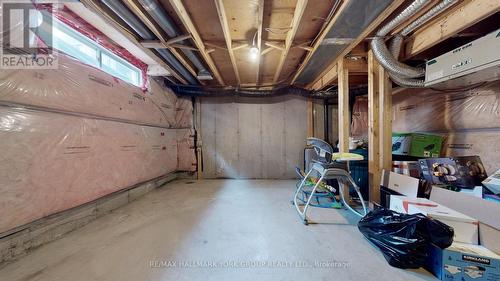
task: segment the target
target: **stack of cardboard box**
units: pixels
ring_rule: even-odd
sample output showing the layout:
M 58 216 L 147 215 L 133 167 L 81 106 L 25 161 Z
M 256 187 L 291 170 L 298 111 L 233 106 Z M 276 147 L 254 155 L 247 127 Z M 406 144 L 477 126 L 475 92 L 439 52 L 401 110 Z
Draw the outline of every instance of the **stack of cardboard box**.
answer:
M 381 183 L 382 188 L 381 197 L 381 203 L 392 210 L 402 213 L 414 214 L 421 213 L 438 220 L 454 228 L 454 243 L 446 249 L 435 247 L 429 248 L 429 259 L 425 268 L 442 280 L 500 280 L 500 220 L 498 216 L 500 212 L 500 204 L 475 196 L 470 192 L 458 192 L 445 189 L 438 186 L 433 186 L 429 194 L 422 191 L 421 180 L 391 172 L 384 171 Z M 420 198 L 428 194 L 429 198 Z

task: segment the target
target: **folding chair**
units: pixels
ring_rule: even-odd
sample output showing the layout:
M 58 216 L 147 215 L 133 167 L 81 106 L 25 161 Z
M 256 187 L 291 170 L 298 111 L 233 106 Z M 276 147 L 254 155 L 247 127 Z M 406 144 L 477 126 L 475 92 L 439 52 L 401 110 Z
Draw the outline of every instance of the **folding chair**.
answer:
M 341 157 L 344 155 L 340 153 L 333 153 L 333 148 L 326 142 L 320 139 L 314 138 L 307 138 L 307 145 L 312 146 L 317 154 L 317 158 L 312 160 L 314 163 L 309 168 L 309 170 L 296 191 L 294 196 L 293 203 L 303 222 L 306 226 L 308 223 L 306 213 L 313 197 L 320 183 L 324 180 L 336 179 L 339 184 L 339 194 L 344 206 L 357 215 L 362 217 L 367 214 L 367 210 L 359 188 L 347 170 L 349 168 L 343 169 L 339 168 L 339 162 L 345 162 L 348 168 L 348 161 L 352 161 L 363 160 L 363 157 L 359 155 L 356 157 Z M 352 208 L 345 200 L 342 185 L 352 186 L 358 194 L 363 209 L 363 213 L 361 213 Z M 303 210 L 301 210 L 298 198 L 299 194 L 302 192 L 308 178 L 317 174 L 319 177 L 307 201 L 303 206 Z M 346 156 L 354 156 L 350 154 Z

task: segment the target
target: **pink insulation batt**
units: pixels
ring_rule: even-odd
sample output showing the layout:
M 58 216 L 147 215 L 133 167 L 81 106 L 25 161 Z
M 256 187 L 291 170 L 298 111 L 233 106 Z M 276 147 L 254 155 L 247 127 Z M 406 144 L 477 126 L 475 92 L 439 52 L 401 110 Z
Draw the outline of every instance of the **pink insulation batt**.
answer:
M 174 171 L 194 171 L 196 162 L 193 145 L 192 108 L 190 99 L 179 98 L 150 78 L 149 91 L 144 92 L 139 88 L 126 83 L 98 70 L 61 55 L 59 70 L 8 70 L 0 72 L 0 179 L 0 214 L 9 214 L 0 216 L 0 233 L 49 215 L 80 205 L 111 193 Z

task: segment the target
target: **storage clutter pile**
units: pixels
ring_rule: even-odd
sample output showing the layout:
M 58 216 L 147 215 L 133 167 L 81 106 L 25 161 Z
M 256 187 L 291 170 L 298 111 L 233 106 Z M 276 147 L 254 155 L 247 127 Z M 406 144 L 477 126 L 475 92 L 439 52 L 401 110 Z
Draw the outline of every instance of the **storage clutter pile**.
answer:
M 393 161 L 393 171 L 383 171 L 381 176 L 380 207 L 370 213 L 358 223 L 361 232 L 382 251 L 387 260 L 391 265 L 402 268 L 414 268 L 422 266 L 441 280 L 500 280 L 500 205 L 500 170 L 488 177 L 485 169 L 479 156 L 465 156 L 450 158 L 437 158 L 440 154 L 442 138 L 423 134 L 393 134 L 393 152 L 397 155 L 409 155 L 421 158 L 416 161 Z M 447 238 L 445 228 L 436 228 L 432 230 L 418 225 L 409 227 L 423 217 L 438 221 L 451 228 L 453 244 L 437 243 L 433 237 Z M 408 247 L 420 240 L 418 253 L 415 247 Z M 394 227 L 393 231 L 387 231 L 387 227 Z M 400 231 L 406 227 L 410 231 Z M 421 247 L 422 243 L 426 245 L 425 249 Z

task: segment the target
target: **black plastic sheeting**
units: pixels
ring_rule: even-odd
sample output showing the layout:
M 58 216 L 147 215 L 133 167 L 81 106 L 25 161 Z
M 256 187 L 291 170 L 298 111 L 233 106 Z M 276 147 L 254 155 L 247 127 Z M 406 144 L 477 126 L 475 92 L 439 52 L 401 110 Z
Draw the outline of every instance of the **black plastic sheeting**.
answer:
M 369 25 L 377 17 L 392 3 L 392 0 L 352 0 L 340 15 L 327 34 L 325 38 L 357 38 Z M 296 82 L 300 84 L 306 84 L 311 82 L 330 64 L 335 60 L 338 56 L 349 45 L 321 45 L 316 51 L 301 74 L 297 78 Z
M 166 86 L 172 89 L 176 95 L 180 96 L 195 97 L 214 97 L 229 96 L 252 97 L 267 97 L 289 95 L 296 95 L 313 98 L 326 99 L 337 98 L 338 93 L 337 90 L 325 91 L 312 91 L 297 87 L 291 86 L 283 86 L 277 87 L 271 90 L 262 90 L 250 88 L 228 88 L 206 87 L 190 85 L 168 84 Z M 363 86 L 350 89 L 349 93 L 352 96 L 362 95 L 367 93 L 367 87 Z

